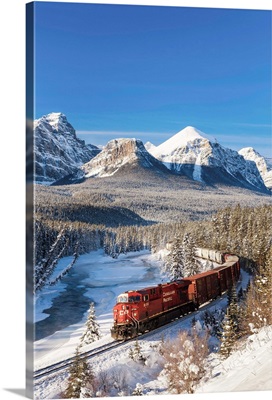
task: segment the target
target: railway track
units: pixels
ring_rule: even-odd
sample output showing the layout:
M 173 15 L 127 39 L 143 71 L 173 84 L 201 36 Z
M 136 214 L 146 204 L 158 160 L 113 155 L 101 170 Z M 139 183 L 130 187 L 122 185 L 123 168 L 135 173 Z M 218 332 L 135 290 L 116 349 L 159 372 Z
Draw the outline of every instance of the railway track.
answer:
M 101 347 L 96 348 L 80 354 L 80 358 L 85 359 L 93 357 L 101 354 L 113 349 L 120 347 L 125 344 L 136 340 L 141 340 L 162 332 L 167 328 L 174 326 L 182 320 L 185 321 L 193 315 L 201 311 L 201 312 L 213 305 L 215 306 L 225 295 L 225 293 L 222 297 L 202 305 L 199 310 L 191 312 L 188 314 L 175 319 L 168 323 L 151 331 L 146 332 L 136 338 L 129 339 L 125 340 L 112 342 L 101 346 Z M 75 355 L 65 360 L 58 362 L 46 367 L 40 369 L 34 372 L 34 379 L 37 380 L 42 378 L 46 376 L 47 377 L 52 374 L 65 369 L 69 368 L 75 359 Z
M 72 364 L 75 359 L 75 355 L 65 360 L 58 362 L 46 367 L 40 369 L 34 372 L 33 377 L 34 375 L 34 379 L 39 379 L 43 377 L 62 370 L 67 368 Z M 103 353 L 114 348 L 121 346 L 124 341 L 120 341 L 122 342 L 112 342 L 104 345 L 98 348 L 96 348 L 80 354 L 80 358 L 83 359 L 89 358 Z

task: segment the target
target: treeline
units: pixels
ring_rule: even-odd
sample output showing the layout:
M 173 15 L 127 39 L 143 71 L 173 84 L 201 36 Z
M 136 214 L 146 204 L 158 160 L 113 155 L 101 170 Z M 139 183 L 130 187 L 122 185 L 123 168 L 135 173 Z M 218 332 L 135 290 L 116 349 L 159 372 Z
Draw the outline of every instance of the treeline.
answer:
M 182 222 L 163 224 L 157 224 L 145 227 L 120 227 L 111 232 L 108 232 L 108 238 L 111 238 L 111 243 L 105 249 L 107 254 L 115 255 L 119 252 L 134 251 L 140 250 L 144 248 L 148 248 L 153 252 L 157 252 L 178 237 L 182 238 L 186 235 L 194 238 L 196 247 L 201 247 L 215 249 L 236 254 L 257 264 L 261 264 L 265 262 L 268 251 L 271 246 L 272 230 L 272 206 L 268 205 L 256 207 L 242 207 L 238 205 L 232 208 L 228 207 L 223 209 L 214 214 L 209 221 L 202 221 Z
M 121 253 L 133 252 L 148 249 L 154 253 L 163 248 L 177 237 L 183 238 L 185 234 L 194 238 L 195 247 L 207 247 L 237 254 L 241 257 L 251 261 L 251 265 L 264 263 L 271 245 L 272 215 L 272 206 L 266 205 L 255 207 L 242 207 L 238 205 L 232 208 L 228 207 L 219 211 L 208 221 L 197 221 L 153 224 L 149 226 L 130 226 L 108 227 L 104 225 L 97 225 L 79 221 L 70 221 L 46 218 L 38 213 L 35 220 L 35 257 L 37 265 L 47 257 L 51 247 L 55 242 L 60 232 L 62 232 L 62 238 L 56 247 L 55 252 L 62 250 L 62 256 L 73 255 L 76 249 L 78 255 L 103 248 L 106 254 L 116 258 Z
M 242 207 L 238 205 L 232 208 L 228 207 L 219 211 L 208 221 L 197 221 L 154 224 L 150 226 L 131 226 L 109 227 L 77 221 L 67 221 L 40 218 L 38 214 L 35 221 L 36 261 L 44 258 L 61 230 L 65 230 L 63 234 L 69 242 L 66 246 L 65 255 L 73 254 L 75 243 L 79 243 L 79 254 L 103 248 L 106 254 L 116 257 L 121 253 L 149 249 L 154 253 L 163 248 L 176 237 L 182 236 L 186 233 L 193 237 L 197 247 L 206 247 L 234 253 L 258 263 L 262 263 L 271 244 L 272 228 L 272 206 L 268 205 L 256 207 Z

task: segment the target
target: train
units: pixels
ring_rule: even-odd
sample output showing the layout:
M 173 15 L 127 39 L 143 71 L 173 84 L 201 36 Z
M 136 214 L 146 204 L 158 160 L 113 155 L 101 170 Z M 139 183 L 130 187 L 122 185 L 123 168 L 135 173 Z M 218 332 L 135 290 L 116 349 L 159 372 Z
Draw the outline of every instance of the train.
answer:
M 125 340 L 134 338 L 148 331 L 153 330 L 187 314 L 198 309 L 202 305 L 221 296 L 239 280 L 240 270 L 239 257 L 233 254 L 221 253 L 217 252 L 216 257 L 220 261 L 220 265 L 211 270 L 174 281 L 168 282 L 137 290 L 130 290 L 120 294 L 117 298 L 116 304 L 113 308 L 113 318 L 114 322 L 111 331 L 111 336 L 116 340 Z

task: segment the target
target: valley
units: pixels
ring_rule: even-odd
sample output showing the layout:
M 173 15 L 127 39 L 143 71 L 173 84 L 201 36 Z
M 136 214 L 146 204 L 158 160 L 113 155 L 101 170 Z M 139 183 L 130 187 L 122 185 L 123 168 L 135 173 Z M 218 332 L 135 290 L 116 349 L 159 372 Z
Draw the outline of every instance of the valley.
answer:
M 157 223 L 162 222 L 197 220 L 207 218 L 221 208 L 238 204 L 242 206 L 256 206 L 268 203 L 272 205 L 272 199 L 270 195 L 239 188 L 223 186 L 215 188 L 206 186 L 182 176 L 151 176 L 148 170 L 145 175 L 137 174 L 134 170 L 134 174 L 125 174 L 108 178 L 90 178 L 79 184 L 59 186 L 46 186 L 36 185 L 37 203 L 38 208 L 43 205 L 45 207 L 53 206 L 57 209 L 69 205 L 75 208 L 78 204 L 100 207 L 106 207 L 113 210 L 117 207 L 127 209 L 136 214 L 143 220 Z M 101 224 L 108 225 L 106 218 L 100 220 Z M 145 222 L 138 220 L 140 224 Z
M 101 149 L 88 145 L 83 141 L 77 139 L 75 131 L 63 113 L 52 113 L 37 120 L 35 124 L 35 134 L 41 139 L 36 141 L 36 153 L 42 158 L 35 167 L 37 172 L 43 164 L 41 175 L 36 175 L 35 194 L 35 208 L 36 256 L 37 270 L 45 271 L 50 263 L 51 248 L 59 251 L 57 258 L 74 254 L 78 255 L 103 248 L 106 254 L 116 257 L 121 253 L 149 249 L 156 251 L 166 245 L 178 233 L 192 232 L 202 244 L 208 241 L 208 235 L 198 235 L 198 230 L 212 229 L 211 220 L 222 210 L 241 208 L 248 208 L 251 214 L 256 209 L 272 204 L 271 192 L 264 184 L 256 163 L 252 159 L 247 160 L 237 152 L 223 147 L 218 143 L 207 138 L 203 133 L 192 127 L 187 127 L 157 147 L 149 143 L 146 149 L 141 140 L 130 138 L 113 139 Z M 50 175 L 54 166 L 52 155 L 59 158 L 56 170 L 57 175 Z M 72 159 L 72 164 L 66 168 L 66 175 L 60 173 L 59 166 L 69 163 Z M 215 241 L 215 245 L 223 247 L 225 243 L 219 243 Z M 51 184 L 44 182 L 50 176 Z M 41 278 L 37 272 L 37 282 Z M 262 171 L 266 170 L 262 162 Z M 251 150 L 250 157 L 255 157 Z

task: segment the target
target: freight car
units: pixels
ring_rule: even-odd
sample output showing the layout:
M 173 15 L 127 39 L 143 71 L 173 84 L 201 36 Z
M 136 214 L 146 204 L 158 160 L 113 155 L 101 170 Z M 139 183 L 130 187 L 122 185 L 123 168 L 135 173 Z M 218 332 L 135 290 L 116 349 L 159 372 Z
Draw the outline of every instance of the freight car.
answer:
M 143 333 L 154 329 L 199 308 L 203 304 L 220 296 L 234 284 L 238 281 L 240 273 L 239 258 L 233 255 L 224 254 L 220 255 L 225 262 L 218 267 L 212 270 L 176 281 L 160 284 L 159 285 L 137 290 L 127 291 L 119 295 L 116 304 L 113 309 L 114 326 L 111 329 L 111 335 L 114 339 L 121 340 L 135 337 Z
M 225 260 L 225 254 L 219 251 L 205 248 L 196 248 L 195 252 L 195 256 L 200 258 L 205 259 L 210 261 L 215 262 L 219 264 L 223 264 Z

